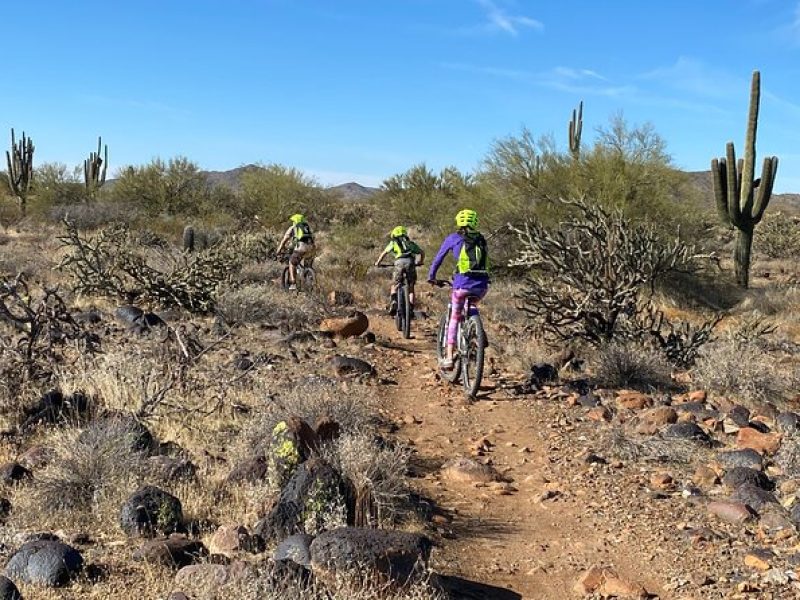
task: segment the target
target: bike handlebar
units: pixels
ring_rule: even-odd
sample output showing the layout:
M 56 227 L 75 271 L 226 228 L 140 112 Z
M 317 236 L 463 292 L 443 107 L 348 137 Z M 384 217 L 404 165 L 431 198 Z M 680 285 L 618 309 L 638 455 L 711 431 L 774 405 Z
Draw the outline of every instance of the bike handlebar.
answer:
M 442 288 L 443 287 L 452 287 L 452 282 L 449 280 L 445 280 L 433 279 L 435 280 L 430 280 L 427 282 L 431 285 Z

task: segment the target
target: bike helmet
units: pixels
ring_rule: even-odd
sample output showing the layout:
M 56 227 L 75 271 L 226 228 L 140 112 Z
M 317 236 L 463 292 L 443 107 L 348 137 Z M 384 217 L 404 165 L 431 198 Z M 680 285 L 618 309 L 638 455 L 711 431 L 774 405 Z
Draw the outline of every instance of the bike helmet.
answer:
M 290 221 L 295 225 L 296 225 L 305 221 L 306 220 L 304 215 L 297 213 L 299 214 L 295 214 L 290 217 Z
M 407 235 L 408 231 L 406 227 L 402 226 L 396 226 L 391 232 L 390 237 L 395 238 L 401 237 Z
M 478 225 L 478 216 L 476 211 L 469 209 L 463 209 L 457 213 L 455 220 L 456 224 L 459 228 L 466 227 L 473 230 L 477 229 Z

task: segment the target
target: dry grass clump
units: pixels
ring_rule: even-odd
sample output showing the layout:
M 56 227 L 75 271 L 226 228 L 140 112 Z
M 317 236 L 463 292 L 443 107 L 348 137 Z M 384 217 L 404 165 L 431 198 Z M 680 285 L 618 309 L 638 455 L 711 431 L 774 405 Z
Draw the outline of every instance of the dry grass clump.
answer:
M 593 361 L 594 365 L 593 369 L 597 382 L 604 387 L 617 389 L 622 388 L 637 389 L 646 391 L 670 388 L 673 384 L 671 376 L 672 368 L 670 364 L 662 353 L 652 348 L 630 342 L 615 342 L 603 346 L 598 349 Z
M 40 528 L 48 524 L 65 523 L 73 524 L 76 516 L 82 515 L 115 514 L 127 492 L 135 486 L 146 471 L 146 455 L 139 442 L 141 433 L 124 420 L 104 420 L 92 423 L 84 431 L 72 430 L 57 432 L 51 441 L 55 456 L 49 465 L 37 473 L 30 486 L 19 492 L 14 502 L 16 507 L 15 516 L 20 515 L 22 520 Z
M 757 344 L 743 342 L 736 339 L 719 339 L 702 350 L 693 370 L 694 380 L 705 389 L 748 403 L 779 400 L 791 392 L 800 380 L 800 374 L 778 366 L 774 357 L 764 352 Z
M 320 306 L 305 294 L 289 294 L 274 284 L 250 284 L 238 288 L 228 289 L 220 293 L 217 302 L 217 310 L 228 324 L 248 324 L 257 323 L 279 328 L 285 332 L 306 329 L 318 322 L 321 316 Z
M 653 436 L 642 439 L 638 439 L 627 436 L 620 428 L 613 428 L 602 440 L 602 446 L 616 459 L 633 463 L 642 462 L 688 464 L 697 459 L 699 445 L 691 440 L 677 439 L 666 439 Z
M 276 425 L 290 416 L 300 417 L 313 426 L 316 421 L 323 417 L 329 417 L 340 425 L 342 431 L 352 434 L 374 431 L 375 398 L 364 386 L 355 386 L 345 389 L 336 382 L 319 376 L 309 376 L 295 382 L 292 386 L 286 388 L 266 400 L 261 411 L 256 414 L 245 430 L 243 437 L 245 447 L 251 450 L 270 437 Z M 260 392 L 265 396 L 271 396 L 270 391 L 264 389 Z
M 329 463 L 351 483 L 355 489 L 368 492 L 375 505 L 378 526 L 385 527 L 394 524 L 401 513 L 408 496 L 407 475 L 410 451 L 406 446 L 387 444 L 367 433 L 361 432 L 356 434 L 345 433 L 328 448 L 324 449 L 324 454 Z
M 304 581 L 299 577 L 288 576 L 280 573 L 272 563 L 266 563 L 258 568 L 257 572 L 221 587 L 211 586 L 205 589 L 193 589 L 193 598 L 200 600 L 226 600 L 233 597 L 242 600 L 445 600 L 445 596 L 439 592 L 425 579 L 411 582 L 400 588 L 379 583 L 367 572 L 340 573 L 324 584 L 316 581 Z

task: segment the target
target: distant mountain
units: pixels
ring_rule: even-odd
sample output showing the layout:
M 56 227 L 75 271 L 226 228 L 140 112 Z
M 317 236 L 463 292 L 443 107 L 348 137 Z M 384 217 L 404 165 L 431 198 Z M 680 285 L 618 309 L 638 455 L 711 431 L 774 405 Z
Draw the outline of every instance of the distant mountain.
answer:
M 709 203 L 714 204 L 713 176 L 710 171 L 695 171 L 686 173 L 692 183 L 700 192 L 705 200 Z M 769 207 L 771 209 L 787 210 L 791 212 L 796 212 L 800 211 L 800 194 L 794 193 L 785 193 L 783 194 L 774 194 L 770 202 Z
M 355 182 L 351 182 L 328 188 L 329 191 L 340 194 L 343 199 L 358 201 L 368 199 L 377 193 L 380 190 L 377 188 L 364 186 Z
M 204 171 L 203 173 L 206 177 L 209 184 L 213 186 L 222 185 L 235 190 L 239 188 L 242 174 L 246 172 L 261 169 L 258 165 L 252 164 L 225 171 Z M 378 188 L 367 187 L 355 182 L 349 182 L 342 184 L 327 188 L 331 192 L 339 194 L 344 200 L 361 201 L 366 200 L 379 191 Z

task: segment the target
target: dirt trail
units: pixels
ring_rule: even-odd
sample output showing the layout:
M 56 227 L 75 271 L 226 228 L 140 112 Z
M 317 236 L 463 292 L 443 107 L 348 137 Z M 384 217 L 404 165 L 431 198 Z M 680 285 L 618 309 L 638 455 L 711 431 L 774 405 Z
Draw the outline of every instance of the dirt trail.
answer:
M 379 348 L 377 361 L 384 373 L 399 384 L 383 388 L 390 418 L 400 426 L 397 435 L 415 448 L 415 488 L 452 514 L 452 522 L 439 526 L 440 544 L 436 560 L 437 570 L 514 590 L 526 598 L 549 599 L 575 598 L 573 587 L 580 574 L 592 564 L 612 565 L 621 576 L 630 578 L 666 598 L 658 582 L 646 576 L 653 572 L 652 557 L 642 553 L 637 545 L 615 545 L 615 526 L 603 519 L 601 513 L 586 506 L 594 491 L 577 488 L 559 461 L 562 453 L 579 453 L 558 426 L 558 411 L 540 406 L 532 399 L 513 398 L 501 388 L 499 373 L 493 372 L 485 381 L 486 390 L 475 404 L 465 405 L 461 388 L 437 381 L 435 365 L 435 320 L 415 322 L 415 339 L 402 340 L 387 317 L 371 315 L 372 328 L 381 339 L 391 340 L 389 348 Z M 440 478 L 439 467 L 453 456 L 476 456 L 476 443 L 485 438 L 493 445 L 479 460 L 488 460 L 511 481 L 510 491 L 498 486 L 448 481 Z

